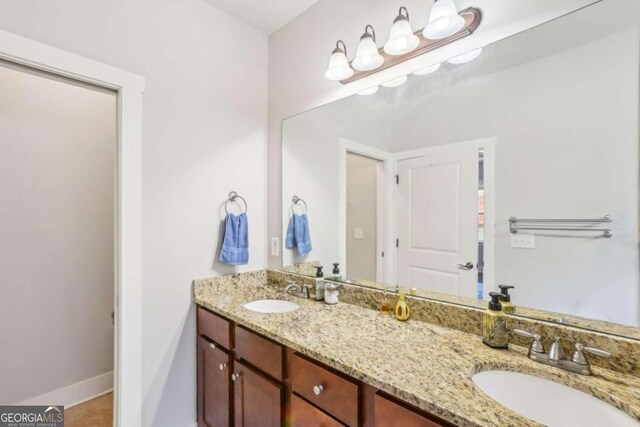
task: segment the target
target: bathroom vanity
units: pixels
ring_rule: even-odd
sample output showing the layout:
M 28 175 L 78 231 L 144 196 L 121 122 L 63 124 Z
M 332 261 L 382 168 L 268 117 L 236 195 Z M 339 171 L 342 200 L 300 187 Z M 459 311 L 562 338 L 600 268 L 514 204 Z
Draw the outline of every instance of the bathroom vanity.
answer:
M 194 281 L 194 290 L 198 335 L 198 421 L 200 426 L 383 426 L 537 426 L 542 425 L 495 401 L 474 382 L 473 376 L 481 372 L 508 371 L 550 380 L 597 398 L 599 403 L 620 414 L 634 426 L 640 418 L 640 385 L 634 353 L 640 346 L 622 339 L 602 342 L 568 329 L 562 333 L 552 329 L 545 332 L 600 345 L 612 351 L 617 371 L 594 365 L 613 362 L 594 359 L 593 376 L 580 376 L 527 359 L 526 348 L 511 344 L 509 350 L 494 350 L 482 344 L 480 336 L 462 324 L 453 328 L 420 320 L 423 312 L 437 313 L 444 320 L 447 316 L 464 317 L 454 306 L 436 302 L 440 306 L 422 307 L 417 299 L 408 298 L 415 317 L 405 323 L 383 316 L 375 309 L 379 296 L 373 291 L 345 285 L 340 303 L 334 306 L 289 295 L 283 291 L 288 277 L 279 272 L 261 271 Z M 260 313 L 245 307 L 247 303 L 269 299 L 293 302 L 300 308 L 284 313 Z M 539 324 L 517 324 L 512 326 L 542 331 Z M 470 308 L 469 319 L 477 318 Z M 532 399 L 530 395 L 522 393 L 523 398 Z
M 200 426 L 234 425 L 239 426 L 280 426 L 287 420 L 293 426 L 389 426 L 398 423 L 405 426 L 451 426 L 452 424 L 390 396 L 367 384 L 350 377 L 305 355 L 199 306 L 197 310 L 198 335 L 198 422 Z

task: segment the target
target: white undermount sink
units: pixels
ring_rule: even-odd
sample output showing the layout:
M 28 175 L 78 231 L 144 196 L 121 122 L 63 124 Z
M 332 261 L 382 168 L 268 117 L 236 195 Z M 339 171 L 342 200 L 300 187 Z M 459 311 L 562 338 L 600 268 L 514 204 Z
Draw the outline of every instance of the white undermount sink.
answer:
M 640 423 L 626 414 L 601 400 L 580 391 L 552 381 L 521 373 L 505 371 L 486 371 L 475 374 L 472 378 L 475 384 L 489 396 L 501 404 L 526 417 L 550 427 L 599 427 L 606 426 L 627 427 L 639 427 Z
M 255 312 L 275 314 L 278 313 L 284 313 L 291 312 L 297 310 L 300 306 L 293 302 L 281 300 L 258 300 L 256 301 L 250 302 L 244 305 L 244 307 Z

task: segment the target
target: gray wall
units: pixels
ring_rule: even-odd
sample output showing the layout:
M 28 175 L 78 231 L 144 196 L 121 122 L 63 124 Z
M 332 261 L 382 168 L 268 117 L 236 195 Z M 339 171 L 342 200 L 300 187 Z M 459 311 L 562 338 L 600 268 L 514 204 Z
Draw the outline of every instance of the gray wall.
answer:
M 0 358 L 0 404 L 13 404 L 113 371 L 113 330 L 111 320 L 114 297 L 114 233 L 117 129 L 117 95 L 113 92 L 89 87 L 0 63 L 0 198 L 0 286 L 1 290 L 0 317 L 2 350 Z
M 146 78 L 143 112 L 142 239 L 143 274 L 142 293 L 143 405 L 142 426 L 191 426 L 196 421 L 196 335 L 194 309 L 191 300 L 191 281 L 195 278 L 263 268 L 266 264 L 266 143 L 267 109 L 267 37 L 200 0 L 117 0 L 111 1 L 55 0 L 45 2 L 37 0 L 0 0 L 0 28 L 142 75 Z M 250 264 L 239 268 L 223 266 L 213 261 L 219 245 L 222 204 L 230 190 L 236 190 L 249 202 Z

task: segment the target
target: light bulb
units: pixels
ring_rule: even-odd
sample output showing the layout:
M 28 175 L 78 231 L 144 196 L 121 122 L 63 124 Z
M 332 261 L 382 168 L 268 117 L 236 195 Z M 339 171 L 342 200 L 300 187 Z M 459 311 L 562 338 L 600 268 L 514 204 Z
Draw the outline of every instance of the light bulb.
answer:
M 334 81 L 344 80 L 350 77 L 354 74 L 354 70 L 349 65 L 346 55 L 346 47 L 340 39 L 336 44 L 336 47 L 333 51 L 329 63 L 329 65 L 324 75 L 328 79 Z M 343 48 L 339 47 L 342 43 Z
M 409 17 L 407 9 L 405 7 L 401 7 L 398 15 L 395 19 L 390 31 L 389 39 L 384 46 L 384 51 L 390 55 L 402 55 L 411 52 L 417 48 L 420 42 L 419 38 L 414 34 L 409 21 Z
M 381 84 L 381 86 L 389 88 L 392 88 L 400 86 L 407 82 L 408 78 L 406 75 L 401 77 L 400 77 L 386 82 Z
M 381 66 L 385 60 L 379 53 L 378 48 L 375 42 L 375 32 L 372 26 L 368 25 L 365 28 L 365 32 L 362 36 L 357 48 L 356 55 L 352 63 L 353 68 L 360 71 L 367 71 L 375 69 Z M 371 32 L 368 31 L 370 28 Z
M 465 19 L 460 16 L 453 0 L 436 0 L 431 10 L 429 21 L 423 32 L 424 37 L 431 40 L 437 40 L 446 38 L 461 30 L 465 24 Z
M 439 69 L 440 69 L 442 63 L 438 63 L 433 65 L 420 69 L 413 73 L 415 75 L 420 75 L 420 76 L 429 74 L 433 73 Z
M 479 47 L 479 49 L 474 50 L 452 58 L 446 61 L 452 64 L 461 64 L 469 62 L 479 57 L 483 49 Z

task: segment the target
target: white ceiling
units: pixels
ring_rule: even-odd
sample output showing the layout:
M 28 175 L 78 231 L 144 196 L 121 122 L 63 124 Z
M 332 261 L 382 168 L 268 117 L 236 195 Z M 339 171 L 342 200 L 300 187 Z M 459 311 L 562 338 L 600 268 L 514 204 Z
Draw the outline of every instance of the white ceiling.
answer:
M 268 35 L 274 32 L 306 10 L 319 0 L 205 0 L 205 1 L 230 15 Z

